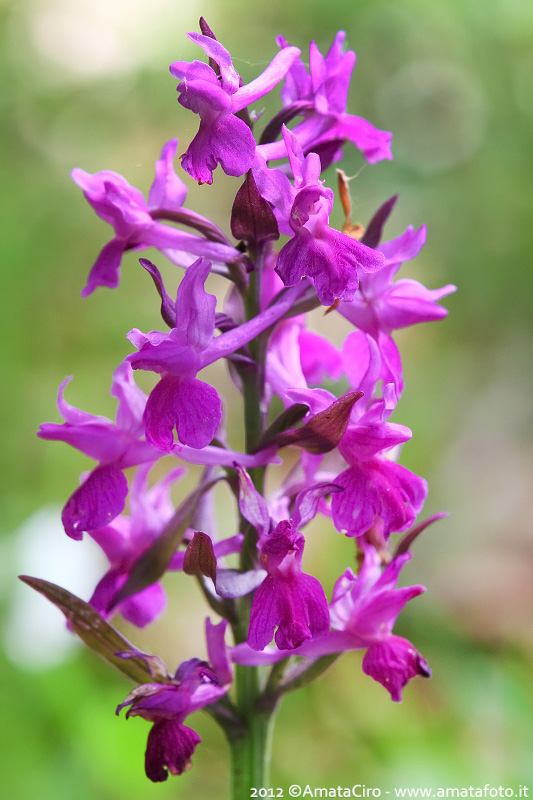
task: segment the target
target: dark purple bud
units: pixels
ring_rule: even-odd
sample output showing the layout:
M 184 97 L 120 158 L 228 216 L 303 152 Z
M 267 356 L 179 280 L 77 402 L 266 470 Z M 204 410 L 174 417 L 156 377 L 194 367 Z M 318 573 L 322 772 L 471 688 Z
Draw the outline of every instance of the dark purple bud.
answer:
M 216 37 L 204 18 L 205 17 L 200 17 L 199 24 L 202 34 L 216 40 Z
M 231 218 L 231 227 L 232 235 L 237 239 L 257 243 L 279 238 L 279 232 L 277 222 L 269 203 L 262 196 L 258 190 L 251 170 L 249 170 L 243 184 L 238 191 L 233 204 Z
M 202 574 L 210 578 L 215 584 L 216 580 L 216 568 L 217 564 L 212 542 L 209 536 L 202 532 L 195 532 L 193 538 L 189 543 L 185 553 L 183 570 L 186 574 L 191 575 Z
M 203 17 L 201 17 L 199 21 L 199 26 L 202 34 L 216 41 L 216 37 L 212 30 Z M 221 74 L 219 65 L 213 58 L 209 57 L 208 61 L 209 65 L 213 70 L 220 79 Z
M 276 438 L 277 446 L 282 447 L 290 444 L 299 446 L 313 454 L 322 454 L 328 452 L 338 445 L 347 428 L 352 408 L 356 401 L 363 396 L 362 392 L 353 391 L 348 393 L 333 403 L 325 410 L 317 414 L 305 425 L 301 428 L 279 434 Z
M 388 219 L 398 199 L 398 195 L 395 195 L 384 203 L 377 211 L 372 218 L 361 240 L 362 243 L 372 248 L 376 248 L 379 244 L 381 240 L 384 226 Z

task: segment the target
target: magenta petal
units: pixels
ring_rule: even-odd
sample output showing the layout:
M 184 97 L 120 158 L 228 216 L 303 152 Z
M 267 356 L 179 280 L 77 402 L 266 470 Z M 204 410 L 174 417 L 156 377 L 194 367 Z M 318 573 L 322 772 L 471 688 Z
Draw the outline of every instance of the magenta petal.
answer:
M 113 601 L 117 593 L 124 584 L 128 574 L 122 570 L 112 570 L 108 571 L 98 584 L 89 602 L 91 606 L 105 618 L 120 612 L 125 619 L 138 627 L 144 627 L 156 619 L 165 609 L 167 603 L 166 596 L 163 589 L 159 583 L 155 583 L 116 606 L 113 606 Z
M 231 683 L 233 678 L 233 673 L 231 663 L 229 659 L 228 652 L 225 642 L 225 633 L 227 625 L 227 621 L 223 620 L 215 626 L 208 617 L 206 620 L 206 639 L 209 662 L 213 668 L 220 685 L 227 685 Z
M 64 399 L 64 392 L 65 388 L 72 380 L 72 376 L 68 376 L 60 385 L 58 389 L 57 404 L 58 409 L 61 415 L 66 422 L 73 426 L 94 422 L 95 418 L 92 414 L 85 412 L 70 405 Z
M 128 361 L 123 361 L 113 374 L 113 380 L 110 394 L 118 400 L 116 419 L 117 427 L 134 435 L 140 435 L 142 431 L 142 418 L 147 399 L 146 395 L 136 384 L 133 375 L 133 371 Z
M 334 380 L 338 380 L 343 370 L 342 356 L 333 344 L 322 336 L 306 329 L 302 329 L 299 335 L 299 339 L 301 366 L 303 373 L 308 384 L 317 385 L 321 383 L 328 377 Z
M 279 650 L 291 650 L 300 646 L 304 641 L 327 634 L 329 627 L 329 611 L 326 597 L 319 581 L 310 575 L 301 573 L 288 579 L 268 576 L 255 593 L 251 611 L 248 643 L 252 649 L 261 650 L 270 642 L 277 626 L 275 640 Z
M 379 346 L 375 338 L 360 330 L 351 332 L 345 339 L 342 349 L 342 355 L 346 374 L 350 386 L 364 393 L 367 406 L 374 394 L 377 382 L 381 376 L 381 362 Z
M 82 298 L 88 296 L 99 286 L 105 286 L 109 288 L 116 288 L 119 284 L 121 259 L 126 245 L 125 240 L 118 238 L 114 238 L 104 246 L 100 253 L 89 274 L 87 283 L 81 294 Z
M 383 521 L 385 534 L 406 530 L 413 522 L 417 514 L 421 509 L 427 493 L 427 485 L 425 481 L 398 464 L 378 457 L 354 464 L 335 479 L 335 483 L 343 487 L 345 491 L 332 496 L 332 513 L 335 527 L 349 536 L 362 536 L 374 523 L 376 515 Z
M 231 648 L 231 658 L 233 662 L 247 666 L 264 666 L 273 664 L 290 655 L 273 647 L 268 647 L 260 651 L 251 648 L 248 642 L 243 642 Z
M 37 435 L 41 438 L 54 441 L 62 441 L 79 450 L 95 460 L 106 463 L 119 460 L 125 449 L 125 443 L 120 431 L 108 420 L 93 417 L 93 422 L 78 425 L 49 423 L 41 425 Z
M 179 396 L 179 415 L 176 426 L 179 440 L 184 444 L 194 448 L 201 449 L 212 441 L 222 420 L 222 408 L 220 399 L 215 389 L 209 385 L 197 379 L 182 381 L 182 390 Z
M 99 546 L 111 564 L 119 565 L 125 562 L 130 551 L 130 520 L 122 515 L 114 519 L 112 524 L 95 530 L 90 532 L 90 536 Z
M 436 304 L 439 300 L 456 290 L 455 285 L 448 285 L 436 290 L 430 290 L 417 281 L 409 279 L 403 279 L 398 281 L 393 285 L 383 303 L 380 313 L 383 326 L 390 330 L 398 329 L 422 322 L 438 320 L 444 318 L 448 313 L 447 309 Z
M 195 43 L 201 47 L 209 58 L 215 61 L 219 68 L 222 86 L 228 94 L 233 94 L 239 86 L 239 76 L 232 64 L 231 56 L 227 49 L 217 40 L 206 35 L 195 33 L 187 33 L 188 37 Z
M 205 349 L 213 338 L 215 326 L 216 297 L 206 292 L 204 286 L 206 280 L 211 270 L 211 264 L 207 259 L 199 258 L 188 267 L 178 289 L 176 304 L 176 327 L 184 336 L 189 346 L 197 351 Z
M 260 538 L 264 537 L 269 533 L 271 522 L 268 507 L 266 502 L 263 497 L 256 489 L 250 477 L 245 469 L 238 466 L 236 467 L 239 478 L 239 506 L 241 513 L 247 521 L 251 523 L 256 530 Z
M 146 435 L 149 442 L 156 448 L 165 452 L 170 452 L 174 444 L 173 430 L 176 429 L 179 441 L 183 444 L 198 449 L 205 447 L 212 441 L 220 424 L 222 416 L 221 402 L 216 390 L 207 384 L 194 378 L 176 378 L 172 376 L 164 376 L 149 396 L 145 412 Z
M 167 780 L 169 771 L 172 775 L 180 775 L 191 767 L 191 759 L 197 744 L 201 742 L 201 737 L 193 730 L 174 719 L 168 720 L 164 719 L 155 722 L 149 733 L 145 758 L 145 769 L 147 777 L 153 782 L 162 782 Z
M 149 193 L 149 207 L 168 210 L 180 210 L 186 200 L 187 186 L 175 173 L 173 163 L 178 143 L 176 139 L 172 139 L 163 147 L 160 158 L 155 162 L 155 178 Z
M 390 132 L 380 130 L 376 128 L 364 118 L 348 114 L 343 114 L 338 125 L 328 132 L 328 135 L 348 139 L 362 152 L 368 163 L 374 164 L 383 159 L 392 159 L 390 147 L 392 136 Z
M 298 57 L 301 51 L 295 47 L 286 47 L 276 54 L 272 61 L 263 72 L 258 77 L 248 84 L 239 88 L 234 96 L 234 111 L 241 110 L 251 103 L 255 102 L 273 89 L 285 76 L 293 63 Z
M 73 494 L 67 502 L 62 513 L 62 520 L 66 533 L 72 538 L 81 540 L 83 531 L 90 531 L 103 527 L 113 520 L 123 510 L 128 492 L 128 483 L 122 471 L 113 465 L 104 465 L 96 468 Z
M 392 630 L 398 616 L 407 602 L 423 593 L 425 587 L 419 585 L 379 591 L 375 585 L 372 592 L 368 592 L 366 596 L 361 599 L 352 626 L 356 634 L 362 638 L 370 641 Z
M 109 616 L 112 609 L 112 602 L 117 593 L 125 582 L 127 576 L 122 570 L 110 569 L 103 577 L 97 585 L 89 601 L 89 603 L 99 614 L 105 618 Z
M 270 643 L 279 620 L 277 609 L 277 604 L 274 580 L 271 576 L 267 576 L 264 581 L 255 592 L 250 617 L 250 622 L 247 642 L 253 650 L 261 651 Z
M 422 225 L 417 231 L 410 224 L 404 232 L 404 233 L 392 240 L 390 240 L 379 245 L 379 250 L 384 254 L 388 268 L 392 267 L 389 276 L 389 280 L 397 272 L 400 265 L 404 262 L 414 259 L 420 252 L 426 241 L 426 225 Z
M 149 395 L 144 414 L 147 440 L 157 449 L 166 452 L 170 452 L 174 445 L 174 431 L 177 416 L 176 399 L 180 389 L 180 380 L 171 376 L 163 377 Z
M 328 494 L 334 493 L 343 490 L 333 483 L 321 483 L 306 488 L 299 492 L 295 499 L 295 505 L 292 520 L 294 527 L 299 529 L 310 522 L 316 516 L 321 500 Z
M 363 658 L 362 667 L 365 673 L 380 683 L 390 692 L 392 700 L 396 702 L 402 702 L 402 690 L 409 680 L 417 675 L 427 677 L 431 676 L 431 670 L 421 655 L 408 640 L 392 635 L 384 640 L 371 645 Z
M 213 155 L 210 142 L 211 132 L 211 125 L 210 120 L 201 119 L 199 129 L 196 135 L 191 142 L 185 154 L 182 155 L 181 160 L 182 168 L 196 181 L 200 184 L 212 184 L 213 177 L 212 174 L 216 168 L 217 162 Z
M 330 621 L 327 600 L 320 582 L 312 576 L 303 573 L 289 581 L 278 581 L 283 585 L 278 597 L 278 609 L 280 613 L 279 627 L 275 635 L 275 641 L 279 649 L 284 650 L 297 648 L 306 641 L 318 637 L 323 636 L 329 631 Z
M 211 136 L 211 146 L 214 159 L 219 163 L 226 174 L 231 176 L 238 177 L 246 173 L 251 166 L 255 156 L 255 140 L 248 126 L 240 119 L 232 115 L 222 114 L 218 118 L 213 128 Z
M 383 451 L 404 443 L 411 438 L 412 432 L 405 426 L 399 424 L 383 422 L 379 423 L 355 425 L 346 432 L 339 447 L 341 453 L 350 463 L 355 460 L 363 462 Z
M 358 269 L 373 271 L 380 268 L 384 262 L 382 254 L 331 228 L 322 229 L 320 236 L 314 236 L 303 226 L 294 237 L 283 247 L 278 256 L 276 271 L 287 286 L 293 285 L 304 276 L 308 277 L 315 287 L 319 300 L 325 305 L 331 305 L 337 298 L 350 302 L 353 298 L 358 285 Z
M 281 90 L 281 98 L 283 106 L 289 106 L 309 96 L 311 92 L 311 82 L 304 63 L 301 58 L 296 58 L 286 75 L 284 83 Z M 283 36 L 279 35 L 275 40 L 280 48 L 286 48 L 290 46 Z
M 138 627 L 144 627 L 153 621 L 162 614 L 166 607 L 167 603 L 166 595 L 161 585 L 156 582 L 139 592 L 133 595 L 119 605 L 117 609 L 122 615 L 127 620 Z

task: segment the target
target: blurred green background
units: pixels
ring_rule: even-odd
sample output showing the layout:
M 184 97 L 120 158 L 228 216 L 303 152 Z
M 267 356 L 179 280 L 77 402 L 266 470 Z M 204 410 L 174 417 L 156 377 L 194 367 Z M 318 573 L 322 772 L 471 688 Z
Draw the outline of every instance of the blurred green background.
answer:
M 533 4 L 527 0 L 371 0 L 250 4 L 150 0 L 5 0 L 0 3 L 2 292 L 3 390 L 1 560 L 1 700 L 4 740 L 0 749 L 2 798 L 64 800 L 226 797 L 227 756 L 222 735 L 201 713 L 191 722 L 204 739 L 189 774 L 154 787 L 143 776 L 143 755 L 148 724 L 113 716 L 130 686 L 89 653 L 71 647 L 57 612 L 15 580 L 20 571 L 55 580 L 87 598 L 101 569 L 91 544 L 68 541 L 58 525 L 59 509 L 90 462 L 67 447 L 36 440 L 39 423 L 58 419 L 54 401 L 58 383 L 73 373 L 68 401 L 88 411 L 114 416 L 114 403 L 109 396 L 110 373 L 130 349 L 124 333 L 134 326 L 146 331 L 159 325 L 155 292 L 133 255 L 125 258 L 120 291 L 100 291 L 83 301 L 78 297 L 92 262 L 109 235 L 69 178 L 70 168 L 113 169 L 146 192 L 162 144 L 177 134 L 182 152 L 196 131 L 197 120 L 178 107 L 168 65 L 174 60 L 200 57 L 185 37 L 202 13 L 230 52 L 246 83 L 273 58 L 277 32 L 306 51 L 312 37 L 324 52 L 338 29 L 347 30 L 347 45 L 358 53 L 348 109 L 393 132 L 394 161 L 369 167 L 350 145 L 341 166 L 358 179 L 351 184 L 356 219 L 365 225 L 377 206 L 397 191 L 401 197 L 386 232 L 390 239 L 410 225 L 428 224 L 428 245 L 404 273 L 434 288 L 454 282 L 460 290 L 445 300 L 450 318 L 399 334 L 407 387 L 394 419 L 414 429 L 401 462 L 430 480 L 427 514 L 446 509 L 451 514 L 417 541 L 404 581 L 425 584 L 429 593 L 406 608 L 395 631 L 412 639 L 435 670 L 431 681 L 412 681 L 401 705 L 391 703 L 385 690 L 361 673 L 359 653 L 347 654 L 323 680 L 287 699 L 279 712 L 275 737 L 272 784 L 399 786 L 533 785 L 533 594 L 531 374 L 532 240 Z M 174 574 L 166 584 L 172 602 L 164 620 L 142 634 L 123 628 L 141 648 L 162 653 L 172 667 L 202 650 L 203 605 L 191 606 L 189 585 Z M 328 587 L 353 556 L 343 537 L 314 529 L 307 554 L 309 571 L 326 569 Z M 216 172 L 215 188 L 191 186 L 187 205 L 227 228 L 228 207 L 239 183 Z

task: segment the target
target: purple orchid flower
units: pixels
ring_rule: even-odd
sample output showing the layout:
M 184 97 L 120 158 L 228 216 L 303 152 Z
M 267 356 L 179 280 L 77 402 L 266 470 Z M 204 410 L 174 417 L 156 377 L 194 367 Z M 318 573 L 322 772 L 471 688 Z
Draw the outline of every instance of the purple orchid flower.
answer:
M 364 562 L 357 576 L 349 568 L 336 583 L 330 608 L 330 616 L 333 629 L 325 636 L 305 642 L 293 651 L 291 655 L 314 659 L 351 650 L 366 649 L 362 665 L 364 672 L 384 686 L 389 692 L 393 701 L 401 702 L 403 689 L 410 679 L 418 675 L 428 678 L 432 673 L 425 660 L 409 641 L 392 633 L 397 617 L 407 602 L 425 591 L 425 587 L 418 585 L 396 589 L 400 570 L 410 558 L 409 552 L 398 556 L 381 571 L 381 561 L 375 549 L 363 541 Z M 287 651 L 267 647 L 260 653 L 255 651 L 245 642 L 232 648 L 231 657 L 235 663 L 255 666 L 272 664 L 287 657 Z
M 257 545 L 261 563 L 267 574 L 255 592 L 251 610 L 247 643 L 255 650 L 260 651 L 274 638 L 279 650 L 293 650 L 306 640 L 325 635 L 329 629 L 329 614 L 326 596 L 320 582 L 312 576 L 302 572 L 302 559 L 305 542 L 304 536 L 296 529 L 295 524 L 302 525 L 310 521 L 316 513 L 316 505 L 309 501 L 308 493 L 297 499 L 294 520 L 282 520 L 272 529 L 273 523 L 265 500 L 257 491 L 244 469 L 239 469 L 240 490 L 239 503 L 242 515 L 255 527 L 259 537 Z
M 218 701 L 227 693 L 232 681 L 232 671 L 224 640 L 226 620 L 214 625 L 206 619 L 206 637 L 209 663 L 194 658 L 181 664 L 170 683 L 150 683 L 137 686 L 116 709 L 117 716 L 125 706 L 130 706 L 125 717 L 139 716 L 153 723 L 148 738 L 145 759 L 146 776 L 153 782 L 167 781 L 169 771 L 173 775 L 179 775 L 191 768 L 191 758 L 201 738 L 195 731 L 183 724 L 188 715 Z M 151 658 L 136 651 L 120 653 L 122 657 L 142 658 L 149 666 Z
M 174 508 L 170 500 L 170 489 L 173 483 L 185 474 L 184 468 L 177 468 L 168 473 L 165 478 L 148 490 L 147 481 L 151 465 L 141 465 L 132 482 L 129 502 L 131 516 L 119 515 L 112 524 L 90 532 L 90 536 L 99 544 L 110 562 L 110 568 L 98 584 L 89 602 L 104 618 L 109 618 L 119 611 L 125 619 L 139 627 L 144 627 L 158 617 L 167 605 L 165 594 L 160 582 L 155 582 L 145 589 L 129 597 L 114 607 L 113 600 L 128 578 L 135 563 L 154 542 L 174 513 Z
M 133 369 L 146 369 L 160 373 L 161 379 L 149 396 L 144 416 L 147 440 L 160 450 L 170 452 L 174 446 L 173 431 L 175 426 L 181 443 L 199 449 L 209 444 L 214 437 L 222 418 L 222 408 L 220 399 L 215 389 L 195 377 L 203 365 L 200 357 L 214 338 L 216 297 L 205 292 L 204 283 L 211 269 L 210 262 L 200 258 L 188 268 L 178 289 L 175 310 L 175 327 L 167 334 L 155 332 L 145 335 L 135 329 L 127 335 L 131 342 L 139 348 L 139 352 L 128 357 Z
M 411 525 L 423 506 L 427 493 L 427 482 L 389 458 L 393 450 L 411 438 L 411 431 L 405 426 L 387 421 L 396 404 L 396 394 L 393 383 L 384 387 L 382 397 L 365 402 L 356 403 L 352 409 L 348 425 L 338 444 L 338 452 L 349 465 L 347 469 L 320 475 L 320 480 L 330 480 L 345 490 L 333 495 L 331 501 L 331 513 L 336 529 L 349 536 L 361 537 L 374 523 L 377 516 L 382 522 L 385 536 L 405 530 Z M 332 394 L 322 389 L 288 391 L 288 397 L 294 402 L 308 403 L 311 416 L 323 411 L 337 400 Z M 367 396 L 372 398 L 377 376 L 372 363 L 357 388 L 372 387 Z M 311 482 L 321 462 L 321 456 L 306 457 L 306 479 Z
M 141 438 L 144 434 L 143 414 L 147 396 L 136 386 L 130 366 L 124 361 L 114 372 L 111 394 L 119 400 L 115 423 L 104 417 L 93 415 L 70 406 L 63 398 L 64 389 L 71 379 L 66 379 L 59 387 L 57 406 L 64 420 L 63 424 L 48 423 L 41 425 L 38 434 L 39 438 L 65 442 L 98 461 L 98 465 L 83 481 L 67 502 L 62 513 L 62 520 L 66 532 L 71 538 L 81 539 L 84 531 L 97 530 L 108 524 L 123 510 L 128 490 L 128 484 L 123 470 L 129 467 L 156 461 L 160 456 L 159 452 Z
M 43 439 L 65 442 L 99 462 L 97 467 L 84 476 L 81 484 L 67 501 L 62 513 L 62 520 L 66 533 L 72 538 L 81 540 L 84 531 L 95 531 L 108 525 L 123 511 L 128 491 L 128 483 L 123 471 L 128 468 L 157 461 L 162 453 L 145 440 L 145 411 L 148 396 L 135 384 L 130 366 L 126 360 L 114 371 L 111 394 L 118 399 L 116 422 L 76 409 L 65 401 L 63 395 L 65 387 L 73 378 L 67 378 L 59 387 L 57 404 L 64 423 L 46 423 L 40 426 L 38 436 Z M 251 455 L 217 447 L 205 447 L 200 451 L 194 447 L 175 445 L 171 450 L 174 455 L 189 463 L 230 466 L 237 462 L 248 468 L 276 461 L 276 456 L 272 448 Z
M 229 52 L 215 39 L 203 34 L 189 33 L 188 37 L 202 48 L 206 54 L 218 67 L 218 73 L 209 65 L 196 60 L 192 62 L 176 61 L 170 67 L 170 73 L 181 81 L 177 88 L 180 104 L 200 116 L 200 128 L 182 158 L 182 166 L 197 182 L 211 184 L 213 171 L 219 163 L 226 174 L 237 177 L 246 173 L 251 166 L 255 155 L 256 147 L 254 138 L 249 127 L 237 114 L 272 90 L 285 76 L 300 52 L 298 48 L 288 47 L 279 52 L 261 75 L 247 85 L 242 85 L 242 80 L 234 68 Z
M 176 251 L 177 262 L 184 266 L 190 263 L 190 258 L 178 259 L 180 252 L 205 257 L 217 262 L 232 262 L 241 256 L 207 219 L 182 208 L 188 188 L 175 173 L 172 162 L 177 148 L 177 139 L 172 139 L 163 148 L 160 159 L 155 164 L 155 179 L 150 190 L 148 204 L 139 190 L 132 186 L 120 175 L 111 171 L 102 171 L 95 174 L 90 174 L 81 169 L 74 169 L 71 174 L 73 179 L 83 190 L 86 198 L 98 215 L 115 229 L 115 237 L 104 246 L 90 272 L 87 284 L 81 295 L 88 296 L 99 286 L 118 287 L 122 255 L 127 250 L 155 247 L 162 251 Z M 156 220 L 163 215 L 179 211 L 181 221 L 201 229 L 212 229 L 218 241 L 209 241 L 200 236 L 182 231 Z
M 176 319 L 174 328 L 167 334 L 152 332 L 145 335 L 135 328 L 127 336 L 140 351 L 127 358 L 134 369 L 142 369 L 160 373 L 161 379 L 149 396 L 144 417 L 147 440 L 163 453 L 175 451 L 173 432 L 175 427 L 181 445 L 199 449 L 206 447 L 214 437 L 222 418 L 221 401 L 215 389 L 196 378 L 197 372 L 219 359 L 230 355 L 273 324 L 289 310 L 294 302 L 306 289 L 303 283 L 284 295 L 253 319 L 214 338 L 216 297 L 205 292 L 204 283 L 210 271 L 210 262 L 200 258 L 188 268 L 178 290 L 175 308 Z
M 318 385 L 327 377 L 334 381 L 338 380 L 343 371 L 343 356 L 329 340 L 307 328 L 305 314 L 300 314 L 279 322 L 268 341 L 266 360 L 266 376 L 267 384 L 271 391 L 278 396 L 286 406 L 291 404 L 285 394 L 286 390 L 298 387 L 305 388 L 309 385 Z M 275 257 L 267 258 L 262 276 L 261 304 L 263 308 L 283 289 L 283 282 L 275 271 Z
M 284 108 L 279 117 L 286 121 L 296 116 L 303 116 L 303 120 L 292 129 L 306 154 L 312 151 L 320 155 L 323 169 L 342 157 L 342 146 L 346 140 L 353 142 L 370 164 L 392 157 L 390 150 L 391 133 L 377 129 L 362 117 L 351 115 L 345 111 L 350 80 L 356 57 L 353 51 L 342 52 L 346 32 L 340 31 L 336 36 L 326 56 L 322 55 L 313 41 L 310 46 L 309 74 L 300 58 L 295 59 L 287 74 L 281 95 Z M 286 157 L 283 140 L 260 145 L 259 150 L 267 161 Z M 283 50 L 289 46 L 283 36 L 279 36 L 276 41 Z
M 281 232 L 290 234 L 293 238 L 281 248 L 277 260 L 276 271 L 286 286 L 292 286 L 306 276 L 312 281 L 321 304 L 330 305 L 337 299 L 352 300 L 358 285 L 360 272 L 376 272 L 386 263 L 382 254 L 343 233 L 329 227 L 329 218 L 334 200 L 332 190 L 324 187 L 320 177 L 321 165 L 317 153 L 311 153 L 305 157 L 296 135 L 284 126 L 283 135 L 294 180 L 294 187 L 281 170 L 269 170 L 258 156 L 256 160 L 254 174 L 257 185 L 261 193 L 272 205 Z
M 388 335 L 394 330 L 423 322 L 442 319 L 447 315 L 448 310 L 436 304 L 438 301 L 456 290 L 455 286 L 450 284 L 436 290 L 430 290 L 416 280 L 402 279 L 393 283 L 393 278 L 403 263 L 416 257 L 425 243 L 426 237 L 425 225 L 416 231 L 409 225 L 405 232 L 395 239 L 381 244 L 377 249 L 385 256 L 385 266 L 374 274 L 364 273 L 361 277 L 358 289 L 351 301 L 340 303 L 337 311 L 359 328 L 378 338 L 380 334 Z
M 379 332 L 376 338 L 360 329 L 352 332 L 345 339 L 342 349 L 342 359 L 345 373 L 350 386 L 364 392 L 367 407 L 375 396 L 377 383 L 381 381 L 383 387 L 388 387 L 387 391 L 389 416 L 394 409 L 403 391 L 404 385 L 401 357 L 398 349 L 392 337 L 385 333 Z
M 287 407 L 293 403 L 287 395 L 288 389 L 305 388 L 310 384 L 319 384 L 327 377 L 337 381 L 343 370 L 343 357 L 330 341 L 306 328 L 304 315 L 299 315 L 290 319 L 282 321 L 276 328 L 269 340 L 266 359 L 266 378 L 271 391 L 279 397 Z
M 377 517 L 382 523 L 384 536 L 388 537 L 391 533 L 403 531 L 410 527 L 423 507 L 427 494 L 427 482 L 401 465 L 377 454 L 360 462 L 350 453 L 348 457 L 351 463 L 348 469 L 335 477 L 335 483 L 343 488 L 344 492 L 333 495 L 331 505 L 333 521 L 337 530 L 349 536 L 360 537 L 373 526 Z M 391 436 L 388 443 L 393 444 L 395 438 Z M 347 452 L 346 446 L 343 455 Z
M 273 531 L 259 543 L 261 561 L 268 574 L 254 594 L 250 617 L 250 624 L 247 642 L 255 650 L 261 650 L 274 638 L 279 650 L 291 650 L 299 646 L 304 641 L 325 635 L 329 629 L 329 616 L 326 597 L 320 582 L 312 576 L 302 572 L 301 566 L 305 537 L 295 529 L 290 519 L 279 523 Z
M 364 561 L 357 577 L 349 568 L 335 584 L 330 611 L 332 627 L 342 632 L 356 644 L 357 640 L 366 642 L 367 650 L 362 662 L 363 671 L 380 683 L 390 692 L 393 701 L 400 702 L 402 690 L 411 678 L 417 675 L 428 677 L 432 674 L 426 662 L 409 641 L 392 633 L 397 617 L 407 602 L 425 591 L 425 587 L 418 585 L 396 589 L 399 573 L 406 562 L 410 560 L 410 552 L 394 558 L 382 572 L 380 558 L 374 547 L 363 543 Z

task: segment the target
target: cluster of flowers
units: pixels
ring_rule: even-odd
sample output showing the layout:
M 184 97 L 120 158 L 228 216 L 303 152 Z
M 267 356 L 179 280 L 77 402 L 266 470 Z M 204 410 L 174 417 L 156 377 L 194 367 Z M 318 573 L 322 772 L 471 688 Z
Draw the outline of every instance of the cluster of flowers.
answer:
M 128 338 L 135 349 L 114 372 L 111 393 L 119 401 L 115 422 L 74 408 L 63 397 L 66 380 L 59 389 L 58 408 L 65 422 L 41 425 L 41 438 L 66 442 L 98 462 L 65 504 L 62 518 L 66 534 L 77 540 L 89 533 L 111 562 L 89 602 L 106 620 L 118 612 L 137 626 L 147 625 L 164 610 L 166 599 L 159 579 L 167 569 L 197 576 L 210 606 L 224 618 L 219 624 L 206 623 L 208 662 L 195 659 L 183 663 L 174 676 L 138 686 L 119 707 L 153 722 L 146 754 L 146 775 L 158 782 L 186 770 L 200 737 L 183 723 L 190 712 L 223 703 L 227 718 L 235 709 L 228 696 L 235 664 L 251 667 L 277 664 L 279 687 L 284 688 L 279 661 L 301 674 L 324 658 L 357 648 L 365 651 L 362 668 L 400 701 L 403 688 L 413 676 L 431 674 L 425 660 L 410 642 L 392 633 L 398 613 L 424 586 L 396 587 L 412 538 L 437 516 L 414 525 L 427 495 L 427 482 L 396 462 L 402 445 L 412 437 L 408 427 L 388 421 L 403 391 L 402 364 L 392 333 L 399 328 L 444 317 L 447 311 L 436 303 L 456 288 L 450 285 L 431 291 L 415 280 L 394 278 L 401 265 L 417 256 L 425 241 L 425 228 L 407 230 L 394 240 L 381 242 L 384 226 L 397 198 L 385 202 L 365 229 L 352 223 L 347 178 L 339 170 L 339 191 L 346 218 L 342 233 L 328 225 L 335 195 L 320 177 L 326 168 L 340 159 L 345 142 L 353 142 L 369 164 L 390 157 L 390 134 L 345 111 L 355 53 L 343 52 L 344 32 L 339 32 L 325 57 L 312 42 L 307 69 L 297 48 L 278 37 L 279 52 L 258 78 L 244 85 L 227 51 L 201 19 L 201 34 L 189 33 L 209 61 L 175 62 L 169 69 L 178 81 L 179 103 L 200 117 L 199 130 L 181 159 L 181 167 L 199 183 L 211 184 L 217 166 L 230 176 L 246 176 L 235 197 L 230 221 L 234 243 L 212 222 L 185 207 L 187 187 L 173 170 L 177 139 L 164 145 L 148 198 L 113 171 L 89 174 L 76 168 L 71 175 L 97 214 L 115 230 L 91 269 L 84 296 L 101 286 L 117 287 L 124 252 L 155 248 L 184 272 L 174 300 L 167 291 L 156 264 L 141 258 L 159 293 L 165 331 L 130 331 Z M 357 542 L 358 570 L 347 569 L 334 584 L 330 603 L 319 579 L 303 571 L 304 527 L 318 515 L 329 518 L 336 531 Z M 236 392 L 243 394 L 247 441 L 245 454 L 230 448 L 223 433 L 223 403 L 216 388 L 197 377 L 202 368 L 226 358 Z M 234 496 L 238 533 L 219 540 L 209 500 L 217 481 L 225 480 Z M 324 305 L 354 326 L 340 349 L 307 327 L 307 314 Z M 260 115 L 247 110 L 283 80 L 280 111 L 263 126 L 258 144 L 252 132 Z M 205 466 L 199 486 L 175 510 L 169 492 L 185 472 L 184 462 Z M 297 459 L 279 487 L 265 499 L 263 486 L 268 465 L 280 463 L 279 450 L 290 446 Z M 211 271 L 226 277 L 230 288 L 222 311 L 203 285 Z M 136 369 L 157 373 L 158 379 L 148 397 L 134 382 Z M 159 475 L 170 454 L 178 464 L 156 483 L 148 479 L 155 464 Z M 157 658 L 132 650 L 118 655 L 142 660 L 152 675 Z M 339 399 L 322 387 L 343 379 L 349 389 Z M 407 531 L 393 554 L 389 535 Z M 274 398 L 282 411 L 273 422 L 267 414 Z M 233 629 L 235 643 L 230 647 L 225 638 L 228 623 Z M 225 558 L 239 558 L 239 568 L 228 568 Z M 273 242 L 283 234 L 287 241 L 276 252 Z M 129 485 L 124 470 L 138 467 Z

